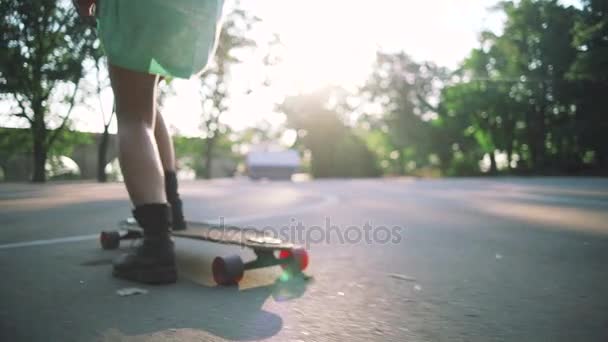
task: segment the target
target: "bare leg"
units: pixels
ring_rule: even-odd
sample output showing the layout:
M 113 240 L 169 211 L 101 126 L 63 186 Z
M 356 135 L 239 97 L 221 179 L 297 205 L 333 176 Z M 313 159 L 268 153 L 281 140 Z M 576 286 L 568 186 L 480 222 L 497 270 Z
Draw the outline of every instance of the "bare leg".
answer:
M 176 168 L 174 149 L 173 143 L 167 127 L 164 121 L 164 119 L 161 113 L 157 111 L 156 116 L 156 122 L 155 126 L 154 133 L 158 148 L 163 169 L 165 171 L 175 172 Z
M 165 184 L 165 190 L 166 198 L 171 206 L 172 226 L 173 230 L 185 230 L 187 226 L 184 216 L 182 205 L 178 190 L 178 182 L 176 172 L 176 166 L 174 148 L 172 140 L 167 127 L 160 112 L 157 112 L 155 129 L 154 131 L 162 165 L 164 170 Z
M 126 186 L 131 199 L 135 206 L 148 203 L 167 203 L 164 187 L 164 179 L 163 170 L 154 134 L 156 94 L 156 81 L 158 76 L 133 71 L 110 65 L 109 70 L 112 86 L 115 95 L 119 143 L 119 159 Z
M 143 230 L 143 242 L 139 247 L 115 260 L 113 267 L 113 275 L 120 278 L 146 283 L 158 284 L 175 282 L 177 278 L 177 269 L 175 263 L 174 247 L 169 232 L 171 215 L 165 192 L 163 169 L 154 133 L 156 107 L 156 85 L 158 76 L 133 71 L 110 65 L 109 71 L 116 102 L 119 144 L 119 159 L 126 186 L 134 206 L 133 215 Z

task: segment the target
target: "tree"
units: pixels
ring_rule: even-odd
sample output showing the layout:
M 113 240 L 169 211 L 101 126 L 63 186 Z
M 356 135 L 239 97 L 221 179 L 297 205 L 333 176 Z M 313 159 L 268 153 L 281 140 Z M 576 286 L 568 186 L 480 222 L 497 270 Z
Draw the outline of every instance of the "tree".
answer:
M 561 159 L 568 159 L 573 156 L 567 150 L 577 151 L 576 143 L 568 132 L 571 128 L 571 105 L 576 95 L 574 84 L 567 81 L 565 76 L 576 55 L 576 51 L 572 46 L 572 31 L 576 12 L 575 8 L 565 8 L 554 1 L 541 1 L 525 0 L 516 5 L 510 1 L 501 5 L 508 17 L 503 35 L 494 39 L 494 43 L 498 49 L 504 46 L 502 52 L 510 61 L 504 64 L 511 67 L 507 75 L 517 79 L 513 97 L 519 97 L 525 105 L 521 127 L 525 129 L 525 137 L 521 138 L 522 154 L 527 160 L 528 166 L 538 172 L 543 172 L 548 169 Z M 495 69 L 505 77 L 505 67 L 499 63 Z
M 501 42 L 489 48 L 474 49 L 456 74 L 460 81 L 445 88 L 442 93 L 439 115 L 444 128 L 457 129 L 451 132 L 452 139 L 446 143 L 454 152 L 450 157 L 459 155 L 462 160 L 465 154 L 478 159 L 482 156 L 487 155 L 490 161 L 489 171 L 494 175 L 498 170 L 495 154 L 499 151 L 506 151 L 508 161 L 506 168 L 510 168 L 513 151 L 516 142 L 515 133 L 516 122 L 522 112 L 523 107 L 517 105 L 522 101 L 510 96 L 517 93 L 519 84 L 510 80 L 516 79 L 511 73 L 512 67 L 508 52 L 509 45 L 505 45 Z M 488 40 L 496 38 L 491 33 L 487 32 L 482 35 L 481 46 L 485 45 Z M 476 163 L 475 159 L 467 158 L 468 162 Z M 472 169 L 468 171 L 473 173 Z
M 433 127 L 429 123 L 437 109 L 430 103 L 433 96 L 437 96 L 439 89 L 447 77 L 447 72 L 444 68 L 440 68 L 431 63 L 415 63 L 405 52 L 391 53 L 378 52 L 374 68 L 365 86 L 361 89 L 360 94 L 364 104 L 373 103 L 380 107 L 380 123 L 377 128 L 385 131 L 387 135 L 386 147 L 390 147 L 389 158 L 396 162 L 395 168 L 397 174 L 404 174 L 406 170 L 406 162 L 411 162 L 410 165 L 423 165 L 428 163 L 433 145 L 432 136 Z M 361 118 L 369 120 L 370 116 L 364 116 Z
M 16 0 L 3 0 L 0 4 L 0 91 L 3 99 L 17 105 L 10 114 L 24 120 L 29 127 L 31 133 L 34 170 L 32 180 L 36 182 L 45 182 L 45 165 L 49 151 L 67 125 L 78 94 L 80 80 L 83 74 L 82 60 L 91 48 L 93 30 L 80 21 L 70 3 L 66 1 L 45 0 L 20 1 Z M 51 108 L 54 101 L 64 102 L 67 106 L 63 115 L 57 114 L 57 109 Z M 52 132 L 49 126 L 54 126 Z
M 101 73 L 101 69 L 100 64 L 103 58 L 95 58 L 96 88 L 96 96 L 98 100 L 100 110 L 102 115 L 103 125 L 103 129 L 98 146 L 97 173 L 97 181 L 103 183 L 107 181 L 106 166 L 107 162 L 107 151 L 109 143 L 109 128 L 115 115 L 115 103 L 113 104 L 111 112 L 108 119 L 104 109 L 101 96 L 102 89 L 109 87 L 109 78 L 102 79 L 100 75 Z
M 311 93 L 294 95 L 286 98 L 278 108 L 287 115 L 287 126 L 298 131 L 298 139 L 295 146 L 300 145 L 311 152 L 311 172 L 313 176 L 318 178 L 329 177 L 362 177 L 377 176 L 379 172 L 374 155 L 368 149 L 363 141 L 346 127 L 337 110 L 328 106 L 329 99 L 340 93 L 340 89 L 324 88 Z
M 221 117 L 229 108 L 230 94 L 228 89 L 230 66 L 241 61 L 236 54 L 239 49 L 255 47 L 255 42 L 246 34 L 259 19 L 250 15 L 244 10 L 237 8 L 226 16 L 226 18 L 218 40 L 217 49 L 213 60 L 208 68 L 201 76 L 201 95 L 203 100 L 201 129 L 205 132 L 202 136 L 204 140 L 204 178 L 210 178 L 214 151 L 221 134 L 226 134 L 227 129 L 221 121 Z
M 584 162 L 595 163 L 597 167 L 605 172 L 608 172 L 608 146 L 605 142 L 604 136 L 608 129 L 608 121 L 606 117 L 606 108 L 608 108 L 608 63 L 608 2 L 601 0 L 583 0 L 584 7 L 578 16 L 574 28 L 574 44 L 578 53 L 569 73 L 569 79 L 579 82 L 582 88 L 576 101 L 577 111 L 578 130 L 580 138 L 580 143 L 584 156 Z
M 580 114 L 575 105 L 581 86 L 569 81 L 566 76 L 576 56 L 576 51 L 571 44 L 573 39 L 572 30 L 576 16 L 575 8 L 566 8 L 553 1 L 523 0 L 516 4 L 510 1 L 501 3 L 499 7 L 507 16 L 503 34 L 499 35 L 484 31 L 481 36 L 481 47 L 473 50 L 458 72 L 462 82 L 447 87 L 442 94 L 443 121 L 457 121 L 466 122 L 463 133 L 473 138 L 481 152 L 490 156 L 491 171 L 496 172 L 495 152 L 506 153 L 509 166 L 514 158 L 521 161 L 518 167 L 541 173 L 553 169 L 566 169 L 572 164 L 580 164 L 579 135 L 574 133 L 579 126 L 576 119 Z

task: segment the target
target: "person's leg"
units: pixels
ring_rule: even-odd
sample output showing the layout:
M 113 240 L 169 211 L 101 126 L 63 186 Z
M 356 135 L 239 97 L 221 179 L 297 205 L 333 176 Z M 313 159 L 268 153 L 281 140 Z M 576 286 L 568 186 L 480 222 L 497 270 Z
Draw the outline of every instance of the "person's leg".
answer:
M 173 143 L 169 132 L 162 115 L 158 110 L 156 113 L 156 117 L 154 133 L 158 148 L 163 169 L 166 171 L 171 171 L 175 172 L 176 168 L 174 149 Z
M 182 204 L 178 190 L 178 184 L 176 172 L 176 166 L 174 148 L 170 134 L 161 113 L 157 111 L 156 118 L 156 122 L 154 132 L 164 172 L 165 188 L 166 197 L 171 207 L 172 217 L 172 226 L 173 230 L 182 230 L 187 229 L 183 213 Z
M 115 95 L 119 145 L 119 161 L 129 195 L 135 207 L 133 214 L 137 221 L 144 231 L 144 237 L 142 245 L 132 253 L 124 256 L 114 263 L 114 275 L 122 278 L 149 283 L 165 283 L 174 282 L 177 277 L 173 247 L 169 234 L 170 214 L 164 189 L 163 169 L 154 133 L 156 93 L 156 76 L 133 71 L 110 65 L 109 69 L 112 87 Z
M 119 145 L 119 160 L 125 183 L 131 199 L 135 206 L 147 203 L 166 203 L 166 197 L 164 191 L 164 182 L 161 163 L 154 135 L 155 115 L 156 76 L 128 70 L 110 65 L 110 76 L 113 90 L 115 95 Z

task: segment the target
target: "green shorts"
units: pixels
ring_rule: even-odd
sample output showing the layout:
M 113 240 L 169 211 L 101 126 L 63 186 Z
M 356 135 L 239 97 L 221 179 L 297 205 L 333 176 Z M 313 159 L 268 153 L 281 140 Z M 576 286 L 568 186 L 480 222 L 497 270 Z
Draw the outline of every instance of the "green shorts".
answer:
M 214 51 L 220 28 L 221 14 L 224 0 L 99 0 L 97 17 L 99 37 L 110 63 L 127 69 L 170 77 L 186 78 L 203 71 Z

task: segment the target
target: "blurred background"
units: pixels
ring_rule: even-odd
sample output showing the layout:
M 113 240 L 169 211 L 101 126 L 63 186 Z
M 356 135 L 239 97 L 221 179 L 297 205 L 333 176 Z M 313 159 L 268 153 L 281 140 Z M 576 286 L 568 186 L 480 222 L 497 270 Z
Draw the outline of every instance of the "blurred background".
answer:
M 312 258 L 305 277 L 284 277 L 279 267 L 248 271 L 238 287 L 215 287 L 211 262 L 215 257 L 235 254 L 252 261 L 254 253 L 242 248 L 175 238 L 180 281 L 171 287 L 145 286 L 146 295 L 120 297 L 115 291 L 136 285 L 110 276 L 112 259 L 133 246 L 125 240 L 119 250 L 102 250 L 99 231 L 115 231 L 118 221 L 132 214 L 117 158 L 116 114 L 104 55 L 93 25 L 78 18 L 70 0 L 0 0 L 0 275 L 0 341 L 450 341 L 608 341 L 608 138 L 608 0 L 246 0 L 226 2 L 219 44 L 209 68 L 197 78 L 164 80 L 159 85 L 158 107 L 173 134 L 177 154 L 181 196 L 188 221 L 217 222 L 271 232 L 305 232 L 305 238 L 291 236 L 291 242 L 305 244 Z M 387 226 L 400 237 L 387 243 Z
M 251 178 L 296 179 L 335 177 L 522 175 L 608 175 L 608 145 L 603 137 L 608 127 L 605 111 L 608 106 L 608 5 L 604 0 L 435 1 L 321 1 L 249 0 L 227 2 L 218 49 L 208 70 L 199 77 L 161 82 L 158 106 L 173 130 L 181 179 L 247 176 Z M 96 179 L 101 182 L 121 179 L 117 156 L 115 117 L 105 58 L 93 27 L 78 18 L 70 1 L 43 0 L 22 2 L 2 0 L 0 8 L 0 180 L 42 182 L 52 179 Z

